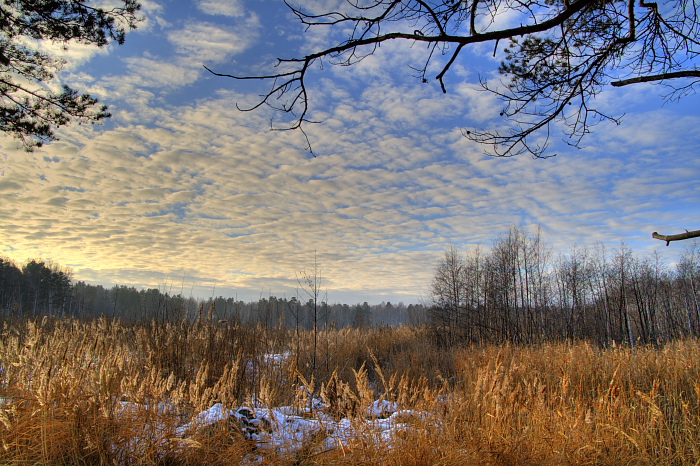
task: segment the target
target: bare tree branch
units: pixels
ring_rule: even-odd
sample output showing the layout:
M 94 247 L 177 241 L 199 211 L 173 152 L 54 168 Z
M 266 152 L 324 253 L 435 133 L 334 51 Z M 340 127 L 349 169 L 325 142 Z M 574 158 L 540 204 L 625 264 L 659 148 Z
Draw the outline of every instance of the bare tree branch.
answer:
M 700 70 L 689 70 L 685 71 L 673 72 L 654 75 L 643 76 L 611 82 L 611 86 L 620 87 L 637 83 L 660 81 L 670 79 L 687 78 L 689 77 L 700 78 Z
M 279 71 L 257 75 L 215 74 L 243 80 L 261 79 L 271 81 L 269 91 L 262 95 L 258 104 L 241 110 L 250 111 L 265 105 L 291 116 L 286 124 L 273 129 L 300 129 L 307 120 L 310 102 L 306 87 L 307 71 L 321 63 L 351 67 L 376 52 L 382 43 L 389 41 L 405 41 L 428 44 L 428 57 L 421 65 L 408 67 L 418 72 L 416 77 L 425 83 L 430 62 L 447 55 L 435 78 L 443 93 L 447 93 L 446 76 L 469 45 L 490 42 L 495 43 L 494 54 L 500 41 L 507 41 L 506 56 L 499 69 L 503 79 L 501 85 L 482 83 L 482 88 L 497 95 L 504 103 L 503 120 L 492 125 L 501 129 L 466 129 L 462 132 L 467 138 L 488 146 L 490 155 L 507 156 L 528 153 L 536 157 L 548 157 L 549 138 L 561 132 L 563 141 L 576 148 L 597 122 L 608 120 L 619 124 L 621 117 L 606 114 L 593 107 L 596 97 L 608 84 L 618 87 L 633 83 L 663 80 L 665 84 L 674 79 L 700 76 L 696 62 L 700 60 L 700 23 L 697 0 L 678 0 L 668 6 L 634 0 L 482 0 L 345 0 L 344 8 L 319 14 L 304 13 L 301 8 L 287 4 L 298 20 L 308 28 L 324 27 L 341 28 L 349 35 L 303 57 L 278 59 Z M 519 20 L 519 26 L 499 28 L 497 18 L 508 13 Z M 674 88 L 671 95 L 679 98 L 693 92 L 696 82 Z M 502 130 L 504 121 L 511 128 Z
M 671 241 L 675 241 L 688 239 L 698 237 L 700 237 L 700 230 L 690 231 L 686 231 L 686 233 L 679 234 L 673 235 L 662 235 L 656 232 L 652 232 L 652 237 L 659 240 L 666 241 L 666 246 L 668 246 Z

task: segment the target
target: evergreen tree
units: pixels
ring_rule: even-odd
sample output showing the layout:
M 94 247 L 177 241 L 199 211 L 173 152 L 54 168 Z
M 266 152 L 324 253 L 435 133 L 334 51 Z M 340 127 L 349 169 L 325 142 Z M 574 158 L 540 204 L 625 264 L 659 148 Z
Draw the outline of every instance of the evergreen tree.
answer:
M 18 0 L 3 0 L 0 4 L 0 130 L 21 140 L 27 151 L 55 139 L 54 128 L 68 124 L 72 120 L 80 122 L 98 122 L 110 116 L 105 105 L 98 106 L 98 100 L 88 94 L 82 94 L 68 86 L 63 85 L 60 91 L 54 91 L 49 84 L 61 70 L 65 62 L 42 51 L 38 43 L 43 40 L 61 43 L 66 47 L 71 43 L 87 44 L 102 47 L 113 41 L 122 45 L 127 30 L 135 28 L 140 4 L 134 0 L 121 0 L 118 7 L 107 9 L 94 5 L 97 2 L 65 0 L 40 1 Z

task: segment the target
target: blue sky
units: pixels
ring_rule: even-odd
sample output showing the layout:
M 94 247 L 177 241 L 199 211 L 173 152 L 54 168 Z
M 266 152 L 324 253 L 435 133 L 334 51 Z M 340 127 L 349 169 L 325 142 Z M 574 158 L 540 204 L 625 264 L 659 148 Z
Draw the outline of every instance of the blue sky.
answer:
M 331 302 L 417 302 L 426 295 L 435 264 L 447 247 L 487 246 L 513 224 L 532 230 L 538 226 L 555 252 L 602 242 L 614 249 L 622 240 L 642 255 L 657 249 L 670 264 L 684 246 L 650 239 L 652 231 L 671 234 L 700 228 L 698 209 L 700 162 L 700 98 L 692 95 L 679 103 L 663 105 L 660 86 L 642 85 L 606 90 L 595 101 L 599 108 L 624 117 L 622 126 L 602 122 L 579 150 L 555 142 L 557 157 L 539 161 L 525 155 L 505 160 L 484 156 L 483 148 L 461 137 L 461 128 L 493 125 L 502 107 L 499 101 L 475 88 L 479 78 L 496 79 L 497 62 L 490 45 L 475 47 L 456 64 L 446 80 L 448 94 L 443 94 L 436 83 L 421 84 L 407 67 L 421 58 L 426 50 L 409 44 L 385 43 L 377 54 L 355 67 L 328 67 L 314 71 L 310 79 L 311 119 L 321 122 L 305 127 L 317 157 L 310 156 L 300 132 L 269 132 L 270 118 L 281 118 L 266 109 L 251 113 L 238 112 L 235 104 L 250 105 L 268 88 L 263 82 L 238 82 L 208 74 L 203 65 L 223 73 L 254 73 L 277 57 L 290 57 L 320 47 L 333 31 L 304 31 L 279 0 L 206 0 L 189 2 L 143 1 L 145 22 L 127 36 L 126 44 L 101 50 L 73 45 L 64 53 L 68 63 L 59 80 L 92 93 L 109 105 L 114 117 L 103 126 L 72 126 L 59 131 L 60 140 L 30 154 L 22 151 L 15 140 L 0 136 L 0 254 L 20 262 L 37 257 L 71 267 L 76 280 L 154 288 L 205 297 L 215 294 L 254 300 L 263 295 L 294 296 L 298 274 L 317 258 Z M 307 5 L 332 4 L 332 0 L 318 0 Z

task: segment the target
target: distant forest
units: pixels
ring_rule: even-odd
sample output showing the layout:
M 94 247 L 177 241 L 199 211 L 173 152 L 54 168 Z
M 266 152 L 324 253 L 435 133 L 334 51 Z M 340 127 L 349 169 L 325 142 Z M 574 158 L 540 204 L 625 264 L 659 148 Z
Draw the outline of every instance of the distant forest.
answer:
M 81 281 L 73 282 L 71 270 L 56 264 L 35 259 L 20 267 L 11 260 L 0 258 L 0 313 L 5 318 L 33 318 L 47 316 L 82 318 L 88 319 L 103 316 L 129 321 L 141 321 L 145 320 L 170 321 L 205 319 L 215 321 L 230 321 L 248 325 L 260 324 L 266 327 L 313 328 L 315 310 L 316 325 L 342 327 L 361 327 L 375 325 L 404 325 L 423 322 L 426 311 L 422 305 L 385 302 L 373 306 L 366 302 L 353 305 L 318 302 L 315 306 L 313 300 L 302 302 L 303 298 L 293 297 L 289 299 L 272 296 L 260 298 L 257 302 L 246 302 L 221 296 L 204 300 L 171 293 L 152 288 L 139 290 L 133 287 L 117 286 L 106 288 L 101 285 L 91 285 Z M 300 291 L 300 297 L 306 295 Z
M 88 318 L 103 316 L 129 321 L 223 321 L 249 325 L 303 329 L 409 325 L 428 325 L 436 342 L 448 346 L 467 343 L 536 343 L 545 341 L 588 340 L 604 346 L 615 342 L 629 346 L 700 337 L 700 247 L 696 241 L 687 241 L 673 265 L 665 264 L 657 252 L 641 258 L 623 243 L 611 250 L 599 244 L 591 249 L 575 246 L 567 253 L 554 253 L 539 236 L 514 227 L 494 241 L 490 249 L 476 248 L 464 253 L 452 247 L 445 251 L 436 266 L 426 302 L 421 304 L 329 304 L 320 296 L 301 289 L 298 297 L 280 298 L 269 296 L 250 303 L 224 297 L 200 300 L 155 289 L 138 290 L 133 287 L 117 286 L 110 288 L 73 281 L 71 270 L 35 259 L 20 267 L 8 259 L 0 259 L 0 314 L 6 318 L 34 318 L 46 315 L 63 317 Z

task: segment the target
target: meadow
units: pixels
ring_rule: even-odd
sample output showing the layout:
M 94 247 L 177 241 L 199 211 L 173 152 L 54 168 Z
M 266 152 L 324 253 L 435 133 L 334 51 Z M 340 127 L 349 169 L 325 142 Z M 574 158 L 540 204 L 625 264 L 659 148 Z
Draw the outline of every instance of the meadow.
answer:
M 545 343 L 534 345 L 499 344 L 438 347 L 427 328 L 402 326 L 320 331 L 316 336 L 317 358 L 312 358 L 313 332 L 245 325 L 222 321 L 128 323 L 107 319 L 46 319 L 5 322 L 0 341 L 0 464 L 88 465 L 99 464 L 167 465 L 254 464 L 299 465 L 683 465 L 700 463 L 700 343 L 694 340 L 678 341 L 655 347 L 596 346 L 586 342 Z M 283 407 L 300 423 L 313 421 L 316 428 L 299 432 L 290 449 L 269 443 L 276 425 L 258 422 L 252 435 L 238 416 L 227 416 L 197 427 L 192 420 L 215 405 L 230 413 L 244 406 L 259 414 Z M 373 406 L 389 406 L 394 415 L 372 411 Z M 379 432 L 375 426 L 392 421 L 394 425 Z M 340 427 L 353 434 L 337 437 Z

